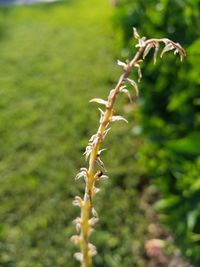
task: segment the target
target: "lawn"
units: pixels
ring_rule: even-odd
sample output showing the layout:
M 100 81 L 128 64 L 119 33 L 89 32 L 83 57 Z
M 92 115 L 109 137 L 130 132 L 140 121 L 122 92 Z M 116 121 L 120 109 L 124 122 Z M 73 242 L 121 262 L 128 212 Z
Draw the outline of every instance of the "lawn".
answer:
M 83 183 L 75 183 L 74 178 L 79 168 L 85 164 L 82 154 L 89 138 L 94 132 L 97 126 L 98 111 L 95 105 L 88 103 L 91 98 L 98 97 L 105 97 L 114 84 L 119 74 L 114 55 L 115 34 L 112 28 L 111 19 L 113 11 L 107 0 L 96 1 L 86 0 L 73 0 L 49 5 L 23 6 L 4 8 L 0 8 L 0 143 L 1 150 L 0 155 L 0 267 L 57 267 L 65 266 L 70 267 L 77 266 L 77 262 L 73 259 L 72 254 L 76 250 L 69 240 L 70 236 L 76 232 L 71 222 L 77 215 L 79 211 L 71 206 L 73 196 L 82 194 L 83 188 Z M 111 179 L 102 186 L 102 191 L 96 199 L 96 207 L 99 212 L 101 220 L 93 237 L 100 254 L 95 259 L 95 266 L 103 267 L 135 266 L 142 267 L 144 263 L 142 258 L 143 236 L 145 225 L 141 212 L 138 208 L 137 192 L 134 188 L 136 181 L 134 175 L 134 145 L 132 141 L 132 114 L 127 112 L 128 108 L 120 109 L 130 121 L 128 126 L 121 123 L 113 127 L 113 131 L 108 137 L 106 145 L 109 149 L 105 158 Z

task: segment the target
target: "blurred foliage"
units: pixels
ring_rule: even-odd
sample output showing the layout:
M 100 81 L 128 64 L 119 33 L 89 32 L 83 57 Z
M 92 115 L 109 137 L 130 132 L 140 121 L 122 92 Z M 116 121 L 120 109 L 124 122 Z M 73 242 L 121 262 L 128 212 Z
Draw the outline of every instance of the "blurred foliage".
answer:
M 151 179 L 152 184 L 156 187 L 160 195 L 160 201 L 156 204 L 156 208 L 160 211 L 160 217 L 170 228 L 175 238 L 175 242 L 181 247 L 183 252 L 196 266 L 200 266 L 200 147 L 200 115 L 199 111 L 200 103 L 200 93 L 199 89 L 200 81 L 200 52 L 199 48 L 200 44 L 200 0 L 150 0 L 152 1 L 140 0 L 131 1 L 125 0 L 121 0 L 114 17 L 114 22 L 116 27 L 117 41 L 122 43 L 122 57 L 127 57 L 133 51 L 132 30 L 132 26 L 136 27 L 142 36 L 153 37 L 164 37 L 169 38 L 178 42 L 186 49 L 187 57 L 181 65 L 178 58 L 171 55 L 165 55 L 162 61 L 158 61 L 155 67 L 147 57 L 147 63 L 143 69 L 143 80 L 141 86 L 141 97 L 140 104 L 142 112 L 140 122 L 142 126 L 143 133 L 140 138 L 144 138 L 144 143 L 140 150 L 138 157 L 138 163 L 143 169 L 142 175 L 148 175 Z
M 88 140 L 95 130 L 98 124 L 99 113 L 96 106 L 87 102 L 94 97 L 105 97 L 114 84 L 121 70 L 117 67 L 113 57 L 113 34 L 111 20 L 113 10 L 109 5 L 107 0 L 96 1 L 88 0 L 80 1 L 64 1 L 50 5 L 24 6 L 5 8 L 0 8 L 0 145 L 0 267 L 46 267 L 51 266 L 58 267 L 65 266 L 70 267 L 77 266 L 77 262 L 73 258 L 73 252 L 78 251 L 68 239 L 76 232 L 72 221 L 79 215 L 79 210 L 71 206 L 74 195 L 82 195 L 84 183 L 75 183 L 74 178 L 80 167 L 84 167 L 85 161 L 82 155 Z M 143 213 L 139 208 L 139 200 L 136 188 L 138 181 L 136 177 L 137 167 L 133 165 L 136 146 L 132 141 L 132 127 L 131 122 L 128 126 L 120 123 L 113 126 L 105 145 L 108 149 L 105 154 L 104 160 L 109 171 L 110 180 L 101 185 L 102 191 L 96 198 L 96 208 L 100 216 L 100 222 L 95 233 L 92 238 L 100 253 L 95 258 L 95 266 L 113 267 L 144 266 L 143 245 L 146 223 Z M 118 106 L 124 106 L 124 110 L 118 110 L 131 119 L 132 115 L 127 111 L 129 107 L 127 100 L 122 97 Z

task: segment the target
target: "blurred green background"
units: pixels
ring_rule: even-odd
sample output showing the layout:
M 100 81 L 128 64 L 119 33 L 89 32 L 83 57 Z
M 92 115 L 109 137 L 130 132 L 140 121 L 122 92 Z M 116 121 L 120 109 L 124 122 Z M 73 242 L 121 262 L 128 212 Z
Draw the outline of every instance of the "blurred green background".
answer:
M 80 182 L 75 183 L 74 178 L 79 168 L 87 165 L 82 154 L 89 138 L 97 129 L 99 113 L 95 105 L 88 103 L 91 98 L 98 97 L 105 98 L 114 85 L 121 71 L 116 65 L 116 59 L 130 58 L 134 51 L 134 43 L 132 39 L 132 26 L 137 27 L 140 33 L 148 37 L 167 37 L 179 42 L 187 49 L 187 59 L 181 65 L 178 58 L 168 54 L 154 66 L 149 56 L 143 69 L 143 79 L 140 85 L 141 91 L 138 103 L 131 106 L 126 98 L 121 98 L 118 102 L 117 112 L 129 119 L 128 126 L 121 123 L 114 125 L 104 144 L 108 149 L 103 157 L 111 179 L 101 185 L 101 193 L 95 198 L 95 205 L 100 217 L 96 232 L 91 237 L 98 249 L 98 254 L 94 259 L 94 267 L 147 266 L 144 254 L 144 243 L 147 238 L 148 219 L 141 207 L 141 192 L 147 187 L 158 195 L 155 207 L 161 220 L 173 233 L 176 246 L 182 249 L 182 253 L 196 266 L 200 266 L 200 180 L 199 176 L 200 164 L 199 154 L 200 148 L 200 135 L 199 131 L 200 117 L 199 110 L 200 100 L 199 87 L 200 81 L 199 68 L 200 22 L 199 18 L 200 1 L 190 0 L 153 0 L 119 1 L 115 8 L 106 0 L 97 1 L 87 0 L 68 0 L 48 5 L 20 6 L 0 7 L 0 184 L 0 267 L 35 267 L 62 266 L 73 267 L 78 266 L 72 255 L 77 249 L 68 240 L 75 232 L 72 221 L 80 212 L 70 204 L 75 195 L 83 195 L 84 184 Z

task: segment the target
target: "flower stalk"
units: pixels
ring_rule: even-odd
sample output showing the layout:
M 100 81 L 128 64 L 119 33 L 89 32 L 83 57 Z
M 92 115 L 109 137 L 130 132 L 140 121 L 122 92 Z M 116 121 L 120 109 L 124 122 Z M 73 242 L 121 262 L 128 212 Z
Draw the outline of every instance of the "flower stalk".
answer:
M 100 150 L 101 146 L 106 135 L 110 129 L 109 127 L 112 122 L 122 120 L 126 122 L 128 121 L 121 116 L 115 115 L 114 106 L 116 100 L 120 92 L 126 93 L 130 99 L 130 93 L 126 87 L 129 82 L 134 88 L 138 96 L 138 86 L 136 81 L 130 79 L 129 77 L 133 68 L 138 68 L 138 80 L 140 80 L 142 76 L 141 71 L 141 64 L 151 49 L 154 49 L 154 64 L 156 61 L 160 43 L 164 43 L 165 46 L 160 55 L 161 58 L 165 53 L 173 49 L 174 54 L 178 53 L 181 60 L 186 56 L 184 49 L 177 43 L 165 38 L 161 39 L 147 39 L 143 36 L 142 39 L 134 28 L 134 36 L 138 42 L 136 46 L 138 50 L 132 60 L 125 63 L 118 60 L 118 65 L 122 67 L 123 71 L 114 89 L 111 90 L 108 96 L 107 100 L 96 98 L 93 99 L 89 102 L 96 102 L 101 105 L 106 106 L 104 110 L 100 109 L 100 116 L 99 127 L 96 133 L 90 139 L 84 154 L 88 163 L 88 168 L 81 168 L 75 179 L 77 180 L 83 177 L 85 182 L 85 191 L 83 200 L 77 196 L 73 202 L 74 206 L 79 206 L 81 210 L 81 216 L 74 220 L 78 234 L 71 238 L 74 243 L 80 246 L 81 252 L 74 254 L 75 258 L 81 263 L 81 267 L 92 267 L 92 257 L 97 253 L 94 245 L 89 242 L 89 238 L 98 219 L 98 215 L 93 206 L 93 199 L 99 190 L 95 185 L 97 181 L 108 178 L 105 174 L 106 170 L 104 164 L 100 158 L 101 153 L 104 149 Z

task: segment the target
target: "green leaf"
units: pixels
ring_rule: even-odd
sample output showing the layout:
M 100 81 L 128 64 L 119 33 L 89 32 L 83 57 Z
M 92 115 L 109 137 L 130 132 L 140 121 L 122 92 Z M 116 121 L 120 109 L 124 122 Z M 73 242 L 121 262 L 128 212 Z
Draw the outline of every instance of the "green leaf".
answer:
M 200 133 L 198 132 L 192 132 L 187 136 L 183 138 L 169 141 L 167 144 L 167 147 L 172 150 L 176 152 L 188 154 L 192 154 L 197 155 L 200 153 Z
M 180 202 L 180 198 L 177 196 L 170 196 L 170 197 L 163 199 L 160 200 L 156 202 L 156 204 L 154 205 L 157 210 L 161 210 L 172 207 L 173 206 L 179 203 Z

